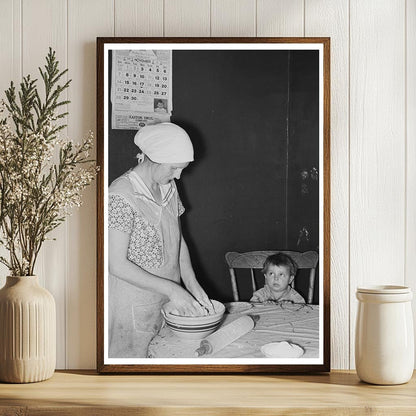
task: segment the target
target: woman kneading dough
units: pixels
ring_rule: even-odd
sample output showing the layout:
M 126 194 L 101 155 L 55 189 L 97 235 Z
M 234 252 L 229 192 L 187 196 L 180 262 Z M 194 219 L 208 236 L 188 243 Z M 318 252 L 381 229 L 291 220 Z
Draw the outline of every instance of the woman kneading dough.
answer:
M 109 255 L 109 358 L 146 358 L 149 343 L 158 332 L 162 324 L 161 307 L 168 302 L 168 309 L 183 315 L 201 315 L 212 311 L 212 306 L 207 295 L 197 281 L 191 263 L 188 248 L 181 233 L 180 216 L 184 210 L 176 188 L 175 179 L 179 179 L 183 170 L 194 160 L 193 146 L 187 133 L 177 125 L 170 123 L 162 123 L 156 125 L 143 127 L 136 135 L 134 141 L 139 148 L 138 163 L 135 167 L 113 181 L 109 188 L 108 225 Z M 181 287 L 181 278 L 186 288 Z

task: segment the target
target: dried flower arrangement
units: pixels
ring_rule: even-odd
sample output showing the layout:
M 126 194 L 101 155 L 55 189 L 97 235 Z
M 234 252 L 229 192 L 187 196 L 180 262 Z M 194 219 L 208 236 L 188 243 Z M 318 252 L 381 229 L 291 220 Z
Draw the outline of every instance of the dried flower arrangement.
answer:
M 89 153 L 93 145 L 92 133 L 79 144 L 60 138 L 58 133 L 67 126 L 58 122 L 69 113 L 60 111 L 69 101 L 60 99 L 61 94 L 69 87 L 70 80 L 60 85 L 60 81 L 68 69 L 60 72 L 54 51 L 50 47 L 44 70 L 39 69 L 44 85 L 44 95 L 42 99 L 37 87 L 37 80 L 27 76 L 23 78 L 18 92 L 12 82 L 6 93 L 7 102 L 2 102 L 0 106 L 0 243 L 9 251 L 10 259 L 0 256 L 0 262 L 7 266 L 12 276 L 31 276 L 41 247 L 50 232 L 60 225 L 70 213 L 70 208 L 81 205 L 81 195 L 84 188 L 90 184 L 96 175 L 97 168 L 94 160 L 90 159 Z

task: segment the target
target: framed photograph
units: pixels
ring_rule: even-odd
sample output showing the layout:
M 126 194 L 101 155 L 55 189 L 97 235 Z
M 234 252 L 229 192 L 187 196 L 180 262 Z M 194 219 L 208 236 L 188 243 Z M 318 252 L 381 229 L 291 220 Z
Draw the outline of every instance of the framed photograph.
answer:
M 97 38 L 97 158 L 100 169 L 98 181 L 97 250 L 97 365 L 100 373 L 274 373 L 330 371 L 330 42 L 329 38 Z

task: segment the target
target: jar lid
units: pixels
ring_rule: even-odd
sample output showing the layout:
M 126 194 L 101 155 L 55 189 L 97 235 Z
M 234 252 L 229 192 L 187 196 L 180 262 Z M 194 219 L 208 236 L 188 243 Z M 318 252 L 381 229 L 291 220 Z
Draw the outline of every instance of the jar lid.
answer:
M 410 288 L 406 286 L 392 285 L 373 285 L 375 286 L 362 287 L 358 287 L 357 290 L 358 293 L 383 294 L 401 294 L 410 293 L 411 289 Z

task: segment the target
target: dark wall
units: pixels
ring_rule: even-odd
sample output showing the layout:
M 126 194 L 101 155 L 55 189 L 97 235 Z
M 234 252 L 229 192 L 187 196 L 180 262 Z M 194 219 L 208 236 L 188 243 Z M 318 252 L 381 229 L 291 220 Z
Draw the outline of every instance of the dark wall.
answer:
M 318 54 L 314 51 L 292 51 L 290 56 L 289 103 L 289 155 L 288 178 L 288 247 L 292 249 L 309 250 L 317 250 L 319 245 L 319 182 L 319 126 L 317 122 L 319 118 L 319 69 Z
M 299 251 L 315 250 L 319 252 L 319 115 L 319 54 L 315 51 L 292 51 L 290 55 L 289 100 L 288 179 L 288 238 L 287 245 L 288 249 Z M 307 271 L 301 271 L 297 280 L 298 285 L 297 289 L 303 293 L 307 293 Z M 316 283 L 314 297 L 314 302 L 319 303 L 319 288 Z M 315 275 L 319 276 L 319 269 Z
M 317 126 L 317 115 L 307 113 L 316 105 L 309 93 L 316 95 L 314 90 L 303 93 L 302 88 L 308 90 L 311 79 L 302 82 L 302 72 L 308 73 L 315 62 L 306 52 L 296 52 L 301 58 L 293 58 L 293 51 L 173 51 L 173 122 L 181 126 L 189 133 L 195 148 L 195 161 L 184 172 L 177 186 L 187 211 L 182 217 L 183 233 L 189 246 L 197 278 L 211 297 L 224 301 L 231 300 L 232 295 L 228 272 L 224 260 L 224 252 L 297 248 L 288 246 L 288 230 L 297 229 L 291 223 L 295 217 L 288 212 L 297 204 L 288 200 L 297 196 L 288 189 L 289 171 L 298 169 L 300 155 L 296 157 L 296 163 L 291 163 L 291 154 L 302 151 L 302 145 L 291 146 L 292 135 L 298 141 L 316 134 L 310 124 L 298 122 L 306 116 Z M 110 130 L 110 178 L 114 179 L 134 164 L 137 150 L 133 143 L 134 131 Z M 242 298 L 250 298 L 249 284 L 242 284 Z M 290 102 L 298 93 L 303 105 Z M 296 125 L 291 127 L 291 119 L 296 120 Z M 263 279 L 259 276 L 259 284 L 263 285 Z

